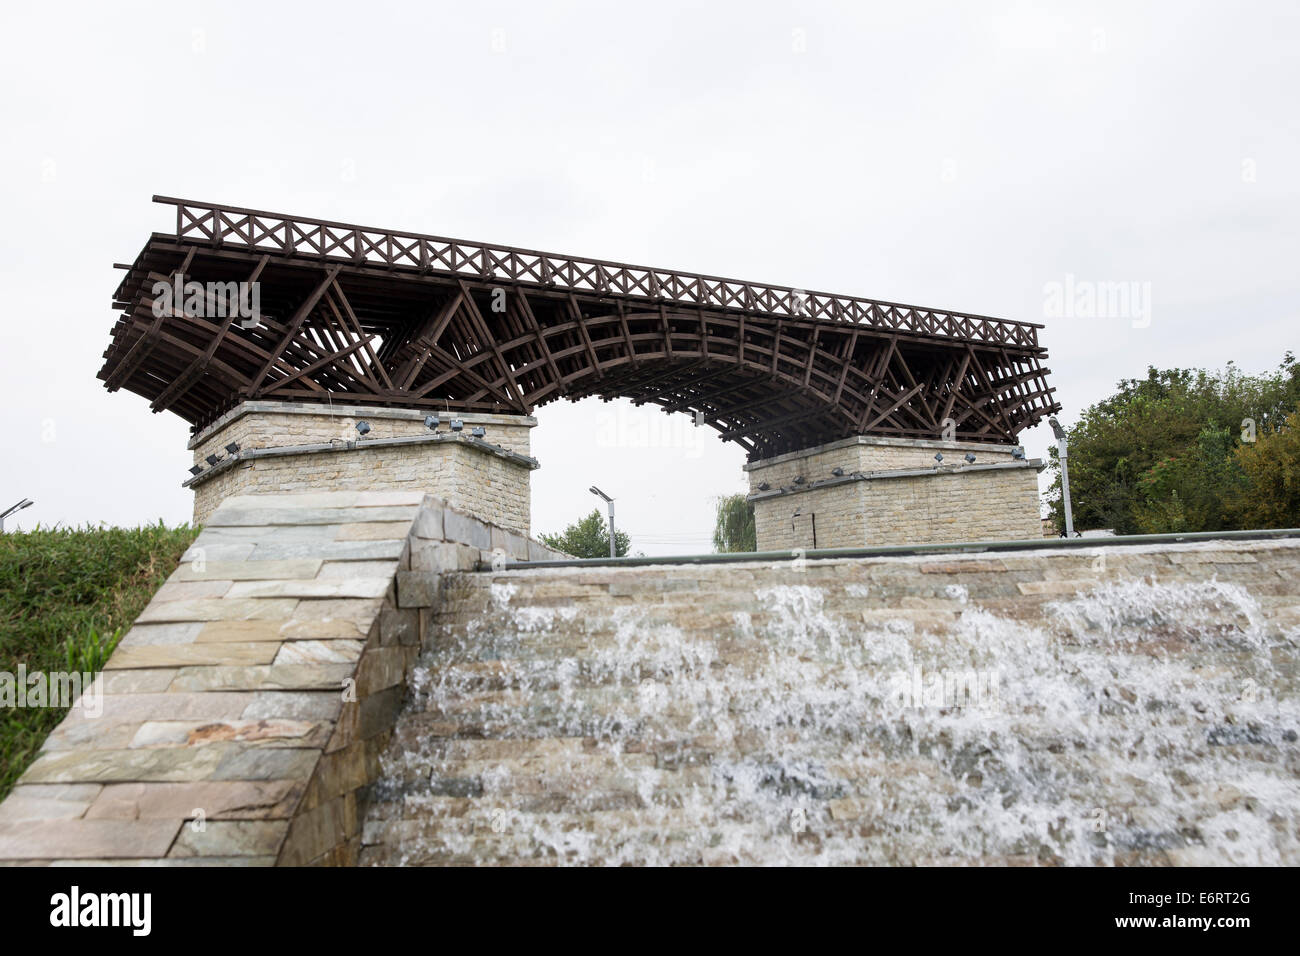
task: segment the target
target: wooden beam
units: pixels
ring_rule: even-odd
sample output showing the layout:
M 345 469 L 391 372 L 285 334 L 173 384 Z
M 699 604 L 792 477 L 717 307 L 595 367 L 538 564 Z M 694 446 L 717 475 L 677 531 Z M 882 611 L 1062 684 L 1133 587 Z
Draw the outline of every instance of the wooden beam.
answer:
M 830 409 L 824 408 L 805 409 L 782 416 L 749 425 L 720 432 L 720 436 L 725 440 L 733 440 L 740 436 L 757 434 L 800 422 L 812 417 L 829 414 Z
M 409 390 L 430 355 L 432 347 L 439 339 L 463 300 L 463 292 L 457 291 L 452 297 L 444 302 L 427 317 L 419 332 L 409 340 L 412 349 L 419 348 L 419 353 L 407 359 L 399 373 L 399 389 Z
M 583 317 L 575 296 L 571 293 L 567 298 L 567 302 L 575 323 L 579 332 L 584 346 L 589 357 L 592 369 L 598 379 L 603 378 L 603 370 L 597 357 Z
M 893 405 L 882 412 L 863 427 L 862 431 L 867 432 L 884 420 L 894 415 L 904 407 L 906 402 L 921 390 L 919 383 L 902 395 L 896 397 Z
M 843 392 L 849 371 L 851 367 L 859 335 L 859 329 L 854 326 L 846 354 L 843 358 L 841 372 L 835 393 L 832 401 L 832 405 L 838 406 Z
M 338 275 L 341 266 L 336 265 L 328 270 L 324 278 L 312 291 L 295 312 L 288 324 L 287 330 L 278 347 L 250 383 L 248 391 L 250 396 L 257 396 L 262 384 L 277 358 L 288 346 L 293 341 L 306 317 L 317 304 Z
M 158 339 L 166 313 L 158 309 L 154 309 L 154 322 L 134 343 L 106 380 L 106 386 L 110 391 L 120 387 L 150 353 Z M 196 252 L 196 248 L 191 248 L 180 266 L 172 272 L 169 278 L 174 282 L 178 274 L 182 279 Z M 173 302 L 171 307 L 174 311 L 184 315 L 183 302 Z
M 202 355 L 195 357 L 185 371 L 172 382 L 151 404 L 151 410 L 156 413 L 166 410 L 178 399 L 200 378 L 228 333 L 234 319 L 234 314 L 227 309 L 228 313 L 218 332 L 212 339 Z M 260 257 L 246 282 L 250 287 L 259 280 L 261 274 L 270 259 L 268 254 Z
M 496 336 L 493 335 L 463 279 L 459 284 L 466 306 L 467 312 L 490 348 L 502 374 L 509 386 L 511 394 L 515 396 L 510 405 L 523 413 L 528 412 L 523 397 L 523 393 L 516 381 L 512 371 L 499 346 Z
M 957 398 L 957 395 L 963 384 L 970 357 L 968 351 L 962 358 L 957 374 L 949 379 L 950 389 L 949 395 L 940 418 L 940 422 L 951 417 L 953 405 Z
M 616 302 L 620 328 L 627 350 L 627 355 L 630 365 L 634 367 L 638 364 L 634 343 L 631 336 L 623 304 L 621 300 Z
M 278 390 L 286 387 L 293 382 L 327 365 L 334 363 L 364 347 L 372 336 L 368 336 L 366 338 L 354 342 L 338 352 L 325 356 L 309 366 L 298 370 L 284 379 L 275 382 L 264 394 L 273 394 Z
M 817 350 L 820 327 L 814 328 L 812 340 L 809 348 L 808 359 L 804 372 L 803 387 L 808 388 L 810 381 Z
M 666 359 L 670 361 L 673 359 L 673 349 L 671 341 L 671 336 L 670 325 L 664 304 L 659 304 L 659 313 L 662 324 L 665 347 L 665 351 Z
M 519 291 L 517 300 L 521 313 L 542 351 L 555 382 L 562 392 L 564 391 L 563 378 L 540 325 L 524 291 Z
M 363 345 L 371 366 L 389 391 L 393 391 L 393 384 L 383 364 L 378 358 L 370 345 L 370 336 L 366 335 L 344 292 L 341 284 L 336 278 L 332 288 L 334 296 L 342 307 L 345 314 Z

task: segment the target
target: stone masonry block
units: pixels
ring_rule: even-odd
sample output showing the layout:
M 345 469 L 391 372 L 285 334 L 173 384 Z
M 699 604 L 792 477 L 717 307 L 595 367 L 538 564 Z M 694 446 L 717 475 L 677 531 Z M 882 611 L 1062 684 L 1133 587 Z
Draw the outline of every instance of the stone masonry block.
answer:
M 436 544 L 428 544 L 413 551 L 411 557 L 411 572 L 421 571 L 426 572 L 466 571 L 475 569 L 480 556 L 480 550 L 467 545 L 451 542 L 445 542 Z
M 397 601 L 399 608 L 417 608 L 434 606 L 438 600 L 440 585 L 440 577 L 436 572 L 426 571 L 399 571 L 397 575 Z
M 528 539 L 522 536 L 501 528 L 494 526 L 491 529 L 492 551 L 504 551 L 508 557 L 514 560 L 528 561 Z
M 444 533 L 447 541 L 465 544 L 484 550 L 492 550 L 492 540 L 489 526 L 480 520 L 452 509 L 445 509 L 444 514 Z
M 433 504 L 425 503 L 417 514 L 412 533 L 418 538 L 441 541 L 445 540 L 444 533 L 444 507 L 440 504 Z

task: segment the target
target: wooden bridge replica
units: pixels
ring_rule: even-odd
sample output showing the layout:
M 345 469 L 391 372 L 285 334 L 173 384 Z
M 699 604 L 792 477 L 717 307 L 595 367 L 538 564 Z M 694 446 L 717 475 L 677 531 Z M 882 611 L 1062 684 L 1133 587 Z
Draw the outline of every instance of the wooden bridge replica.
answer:
M 522 414 L 558 398 L 623 397 L 694 415 L 758 459 L 856 434 L 933 439 L 951 418 L 957 438 L 1013 442 L 1018 432 L 1056 409 L 1035 324 L 867 299 L 175 199 L 154 197 L 175 207 L 175 232 L 152 235 L 114 294 L 121 312 L 100 375 L 110 390 L 125 388 L 201 428 L 243 400 L 323 401 L 447 411 Z M 166 310 L 154 309 L 154 284 L 179 277 L 200 283 L 259 283 L 261 321 L 253 327 L 172 301 Z

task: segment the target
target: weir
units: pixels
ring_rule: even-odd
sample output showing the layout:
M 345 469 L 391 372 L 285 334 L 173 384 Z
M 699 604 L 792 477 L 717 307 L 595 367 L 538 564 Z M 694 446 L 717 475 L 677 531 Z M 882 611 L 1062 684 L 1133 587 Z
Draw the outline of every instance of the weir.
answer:
M 615 561 L 464 575 L 448 581 L 382 767 L 362 836 L 362 864 L 981 864 L 1148 865 L 1294 864 L 1300 862 L 1296 642 L 1300 613 L 1295 591 L 1299 538 L 1207 541 L 749 562 L 624 566 Z
M 0 860 L 231 865 L 513 863 L 1297 863 L 1297 682 L 1299 531 L 1109 544 L 998 542 L 849 553 L 576 562 L 424 495 L 398 491 L 240 495 L 225 500 L 86 693 L 97 706 L 73 708 L 0 808 Z

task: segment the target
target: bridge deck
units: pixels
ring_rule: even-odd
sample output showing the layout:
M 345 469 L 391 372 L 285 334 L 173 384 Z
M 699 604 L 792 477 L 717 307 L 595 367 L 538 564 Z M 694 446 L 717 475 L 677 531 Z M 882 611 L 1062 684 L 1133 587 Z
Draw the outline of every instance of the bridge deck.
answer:
M 100 375 L 110 390 L 125 387 L 200 427 L 245 398 L 323 401 L 330 397 L 404 407 L 524 414 L 555 398 L 625 397 L 691 413 L 759 458 L 854 434 L 934 438 L 948 429 L 956 438 L 1013 441 L 1020 430 L 1056 410 L 1034 324 L 576 257 L 155 197 L 177 208 L 175 234 L 153 234 L 114 294 L 121 311 Z M 220 296 L 225 283 L 257 283 L 259 324 L 246 323 Z M 157 289 L 178 279 L 204 284 L 206 298 L 154 303 Z

